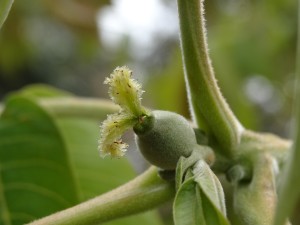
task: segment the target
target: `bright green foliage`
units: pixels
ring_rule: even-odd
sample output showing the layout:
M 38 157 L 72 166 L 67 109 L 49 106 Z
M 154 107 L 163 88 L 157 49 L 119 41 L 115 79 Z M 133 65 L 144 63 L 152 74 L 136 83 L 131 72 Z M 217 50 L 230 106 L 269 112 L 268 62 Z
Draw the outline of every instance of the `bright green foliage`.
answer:
M 126 158 L 122 158 L 115 160 L 109 158 L 101 159 L 98 154 L 97 149 L 97 141 L 99 127 L 95 120 L 84 118 L 58 118 L 57 121 L 67 145 L 70 157 L 73 163 L 74 172 L 76 175 L 80 191 L 81 201 L 87 200 L 111 190 L 121 185 L 134 177 L 135 173 Z M 129 225 L 137 223 L 148 225 L 152 225 L 154 223 L 160 225 L 161 222 L 157 213 L 153 211 L 149 211 L 144 213 L 123 218 L 104 223 L 110 225 Z M 84 134 L 84 139 L 80 138 Z
M 0 125 L 0 146 L 1 186 L 0 190 L 1 202 L 1 222 L 4 224 L 24 224 L 34 219 L 42 217 L 71 206 L 79 202 L 79 198 L 75 178 L 70 166 L 70 163 L 63 140 L 56 125 L 50 116 L 32 101 L 28 99 L 20 97 L 14 97 L 7 102 L 5 110 L 1 116 Z
M 112 189 L 133 178 L 135 174 L 125 158 L 115 161 L 109 159 L 101 160 L 98 155 L 97 150 L 98 123 L 96 119 L 60 118 L 50 114 L 37 103 L 39 98 L 48 98 L 61 96 L 64 102 L 64 93 L 51 88 L 33 86 L 22 91 L 8 100 L 0 120 L 0 156 L 1 205 L 0 224 L 8 225 L 23 224 L 66 208 Z M 161 224 L 155 213 L 151 212 L 110 222 L 111 225 L 122 224 L 132 224 L 137 221 L 143 224 L 152 224 L 153 219 L 157 224 Z M 119 171 L 123 171 L 121 177 Z

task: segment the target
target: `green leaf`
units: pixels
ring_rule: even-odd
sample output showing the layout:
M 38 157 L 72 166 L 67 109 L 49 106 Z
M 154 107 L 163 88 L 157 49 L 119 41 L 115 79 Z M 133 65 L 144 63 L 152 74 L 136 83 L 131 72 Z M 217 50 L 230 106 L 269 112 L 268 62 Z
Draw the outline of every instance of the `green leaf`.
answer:
M 0 196 L 0 224 L 24 224 L 34 219 L 42 217 L 71 206 L 79 202 L 77 186 L 67 153 L 65 149 L 65 145 L 56 125 L 48 114 L 31 100 L 20 97 L 13 97 L 7 101 L 5 109 L 1 116 L 0 123 Z
M 18 91 L 14 93 L 25 97 L 37 100 L 43 98 L 43 99 L 47 98 L 62 97 L 70 97 L 72 96 L 71 93 L 58 89 L 48 85 L 42 84 L 32 84 L 34 85 L 29 85 Z
M 108 158 L 104 159 L 100 158 L 99 153 L 97 150 L 97 144 L 99 128 L 99 123 L 93 120 L 85 119 L 67 118 L 59 119 L 58 117 L 57 121 L 62 133 L 64 139 L 66 143 L 67 150 L 71 159 L 81 192 L 81 200 L 85 200 L 110 190 L 120 185 L 133 178 L 135 174 L 126 158 L 114 159 Z
M 11 7 L 13 3 L 13 0 L 1 0 L 0 3 L 0 30 L 9 13 Z
M 196 184 L 193 179 L 194 178 L 190 178 L 181 185 L 176 195 L 173 206 L 173 210 L 174 224 L 177 225 L 205 225 L 206 223 L 203 214 L 203 209 L 201 203 L 202 203 L 201 198 L 196 188 Z
M 203 202 L 202 206 L 204 210 L 203 211 L 204 215 L 207 225 L 213 224 L 216 225 L 230 225 L 230 223 L 228 220 L 220 210 L 218 210 L 212 202 L 205 194 L 201 192 L 202 193 L 201 198 Z
M 176 185 L 178 188 L 173 207 L 175 225 L 181 225 L 212 224 L 216 225 L 220 224 L 227 225 L 230 223 L 226 218 L 226 212 L 223 188 L 215 174 L 211 170 L 204 160 L 199 160 L 199 156 L 195 154 L 188 158 L 181 157 L 177 165 L 176 174 Z M 196 158 L 199 161 L 195 162 Z
M 199 160 L 195 165 L 193 170 L 194 178 L 198 185 L 201 190 L 217 209 L 219 209 L 225 216 L 226 214 L 225 198 L 224 194 L 223 189 L 220 182 L 216 176 L 212 171 L 208 165 L 202 160 Z
M 30 98 L 53 114 L 52 121 L 58 124 L 57 128 L 64 142 L 64 146 L 70 162 L 70 168 L 72 169 L 78 189 L 79 200 L 80 202 L 102 194 L 115 188 L 137 176 L 132 167 L 126 158 L 113 160 L 100 158 L 97 149 L 97 143 L 99 136 L 99 129 L 100 121 L 106 118 L 106 114 L 112 112 L 118 108 L 114 107 L 106 107 L 106 103 L 100 100 L 84 99 L 80 99 L 73 97 L 68 93 L 52 87 L 44 85 L 31 85 L 17 92 L 16 95 L 26 96 L 26 98 Z M 154 210 L 144 213 L 106 223 L 112 225 L 129 225 L 138 222 L 146 225 L 155 224 L 162 224 L 158 215 Z M 85 112 L 75 112 L 82 109 Z M 95 117 L 95 108 L 98 115 Z M 70 111 L 72 116 L 67 116 Z M 91 111 L 93 116 L 88 116 Z M 68 107 L 73 110 L 67 109 Z
M 175 179 L 176 183 L 176 190 L 178 190 L 178 189 L 183 182 L 187 179 L 186 174 L 198 161 L 204 159 L 207 153 L 212 152 L 212 150 L 207 146 L 203 146 L 199 145 L 195 147 L 195 148 L 190 156 L 186 158 L 184 157 L 182 157 L 178 160 L 176 168 L 176 175 Z
M 124 183 L 134 177 L 135 173 L 126 159 L 114 160 L 100 158 L 97 149 L 100 119 L 105 117 L 105 110 L 111 110 L 104 107 L 104 112 L 99 114 L 98 119 L 82 119 L 83 116 L 67 118 L 66 115 L 56 118 L 48 114 L 39 103 L 40 98 L 58 99 L 65 100 L 64 96 L 71 96 L 62 91 L 42 85 L 34 85 L 16 93 L 8 100 L 0 120 L 0 224 L 23 224 L 66 208 L 85 200 L 108 191 Z M 106 223 L 112 225 L 121 225 L 132 224 L 137 221 L 144 224 L 162 224 L 156 212 L 148 212 L 138 215 Z
M 97 150 L 97 141 L 99 129 L 99 124 L 95 120 L 78 118 L 58 118 L 58 124 L 66 141 L 72 162 L 74 163 L 74 170 L 77 177 L 81 193 L 81 200 L 86 200 L 106 192 L 120 185 L 133 178 L 135 174 L 127 159 L 126 158 L 114 159 L 107 158 L 103 159 L 99 157 L 99 153 Z M 136 215 L 106 223 L 112 225 L 129 225 L 137 223 L 148 225 L 155 224 L 162 224 L 156 212 L 152 211 L 137 215 Z M 83 133 L 85 134 L 83 139 Z
M 76 175 L 81 193 L 81 200 L 86 200 L 104 193 L 117 187 L 131 179 L 136 175 L 131 166 L 126 158 L 113 159 L 109 158 L 104 159 L 100 157 L 97 147 L 99 136 L 99 126 L 100 122 L 94 119 L 80 118 L 70 118 L 64 117 L 56 119 L 60 128 L 68 149 L 71 160 L 74 166 L 74 171 Z M 162 223 L 156 211 L 150 211 L 144 213 L 104 223 L 108 225 L 129 225 L 137 223 L 147 225 L 157 224 L 158 225 Z M 106 118 L 105 113 L 103 113 L 99 120 Z
M 209 224 L 218 225 L 229 225 L 228 221 L 221 211 L 217 209 L 215 205 L 212 202 L 207 196 L 198 184 L 194 181 L 194 177 L 191 177 L 182 184 L 179 189 L 176 195 L 174 202 L 173 209 L 173 213 L 174 221 L 175 225 L 211 225 Z

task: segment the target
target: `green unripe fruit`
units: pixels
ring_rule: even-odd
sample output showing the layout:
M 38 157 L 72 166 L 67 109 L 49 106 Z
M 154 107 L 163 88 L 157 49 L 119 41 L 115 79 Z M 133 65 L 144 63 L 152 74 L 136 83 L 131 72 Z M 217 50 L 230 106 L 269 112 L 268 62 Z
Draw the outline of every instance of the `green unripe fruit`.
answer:
M 142 154 L 150 163 L 163 169 L 170 170 L 175 169 L 180 156 L 189 157 L 197 145 L 196 137 L 193 129 L 185 118 L 178 114 L 166 111 L 157 111 L 152 112 L 150 116 L 141 117 L 140 122 L 134 126 L 134 130 L 137 135 L 136 140 L 139 148 Z

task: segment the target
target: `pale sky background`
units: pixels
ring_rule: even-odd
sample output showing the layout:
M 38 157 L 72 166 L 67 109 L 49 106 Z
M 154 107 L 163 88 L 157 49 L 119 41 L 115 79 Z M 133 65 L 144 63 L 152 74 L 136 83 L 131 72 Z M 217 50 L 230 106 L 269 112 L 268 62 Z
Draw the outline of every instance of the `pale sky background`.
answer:
M 160 0 L 150 0 L 146 1 L 136 0 L 113 0 L 112 5 L 104 8 L 99 13 L 99 17 L 100 37 L 103 45 L 111 47 L 117 46 L 124 37 L 128 37 L 130 41 L 129 49 L 133 55 L 139 57 L 151 50 L 155 44 L 157 35 L 163 38 L 174 37 L 174 35 L 178 35 L 178 23 L 176 1 L 167 3 L 164 3 Z

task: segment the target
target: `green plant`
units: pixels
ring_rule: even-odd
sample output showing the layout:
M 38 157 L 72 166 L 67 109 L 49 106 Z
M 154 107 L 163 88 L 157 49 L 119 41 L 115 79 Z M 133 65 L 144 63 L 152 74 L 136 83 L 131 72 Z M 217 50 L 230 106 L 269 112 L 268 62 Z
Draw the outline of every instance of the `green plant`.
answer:
M 0 118 L 0 220 L 2 224 L 22 224 L 47 215 L 47 217 L 31 222 L 31 224 L 97 224 L 144 211 L 155 207 L 175 197 L 173 204 L 173 217 L 175 224 L 181 225 L 204 224 L 273 224 L 278 225 L 290 223 L 286 221 L 300 196 L 300 186 L 297 171 L 299 167 L 299 133 L 297 129 L 293 144 L 272 134 L 258 133 L 245 129 L 236 118 L 225 101 L 218 87 L 208 53 L 204 16 L 203 0 L 178 0 L 181 36 L 181 46 L 191 110 L 197 128 L 193 129 L 189 122 L 179 115 L 172 112 L 149 110 L 142 106 L 140 100 L 142 92 L 140 85 L 133 80 L 130 70 L 126 68 L 117 68 L 106 83 L 110 85 L 111 99 L 121 107 L 104 100 L 78 98 L 59 90 L 44 86 L 31 86 L 13 94 L 7 98 Z M 131 128 L 135 131 L 139 148 L 147 160 L 154 165 L 145 172 L 128 183 L 95 198 L 86 200 L 99 192 L 103 185 L 107 190 L 116 184 L 105 184 L 111 177 L 98 183 L 97 178 L 103 169 L 111 168 L 113 175 L 125 174 L 127 179 L 133 176 L 125 160 L 115 161 L 95 158 L 93 152 L 87 161 L 82 156 L 95 146 L 84 146 L 90 140 L 97 140 L 94 129 L 98 120 L 103 120 L 107 114 L 112 114 L 102 123 L 99 147 L 101 154 L 121 157 L 124 153 L 127 145 L 120 139 L 124 131 Z M 11 4 L 1 8 L 0 24 L 4 21 Z M 300 108 L 298 103 L 295 112 L 296 124 L 299 128 Z M 38 204 L 44 204 L 44 209 L 35 209 Z M 297 80 L 300 76 L 299 64 L 297 65 Z M 300 96 L 298 83 L 295 95 Z M 83 170 L 93 171 L 88 176 Z M 143 215 L 140 220 L 146 220 L 147 216 Z M 150 224 L 160 222 L 153 219 Z

